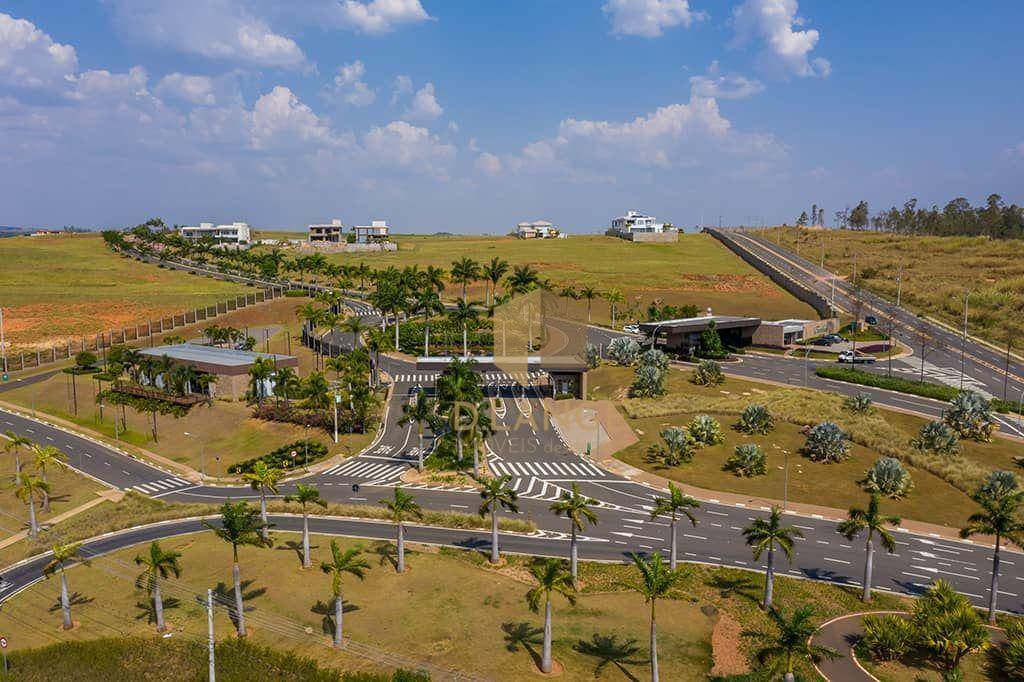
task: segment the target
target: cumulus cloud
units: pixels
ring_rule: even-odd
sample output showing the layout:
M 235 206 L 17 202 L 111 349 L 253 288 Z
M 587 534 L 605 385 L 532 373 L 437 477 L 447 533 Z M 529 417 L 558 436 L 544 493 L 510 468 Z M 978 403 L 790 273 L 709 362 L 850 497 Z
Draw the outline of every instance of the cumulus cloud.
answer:
M 456 156 L 456 150 L 454 146 L 442 142 L 438 136 L 430 133 L 426 128 L 415 126 L 403 121 L 393 121 L 385 126 L 372 128 L 364 137 L 363 142 L 364 153 L 368 162 L 400 167 L 414 172 L 432 175 L 447 180 L 450 167 Z
M 423 22 L 431 18 L 422 6 L 420 0 L 371 0 L 367 2 L 356 0 L 341 0 L 336 6 L 335 12 L 340 23 L 365 33 L 374 34 L 386 33 L 392 31 L 400 25 Z
M 503 169 L 502 161 L 498 156 L 488 152 L 484 152 L 479 154 L 474 163 L 475 168 L 486 175 L 493 176 L 500 174 Z
M 709 97 L 735 100 L 748 98 L 763 92 L 765 87 L 759 80 L 732 73 L 722 73 L 716 60 L 710 66 L 706 75 L 692 76 L 690 80 L 692 97 Z
M 364 80 L 366 69 L 361 59 L 341 65 L 333 80 L 332 96 L 352 106 L 363 107 L 372 104 L 376 98 L 376 92 L 368 86 Z
M 75 47 L 54 42 L 52 38 L 29 21 L 15 18 L 5 13 L 0 13 L 0 84 L 17 87 L 36 88 L 47 88 L 60 84 L 77 71 L 77 58 Z
M 255 102 L 252 114 L 252 144 L 255 149 L 279 148 L 283 146 L 305 145 L 311 143 L 333 143 L 330 128 L 288 88 L 283 86 L 275 86 L 270 92 L 263 95 Z
M 608 0 L 602 7 L 603 12 L 610 16 L 612 33 L 619 35 L 627 35 L 651 38 L 661 36 L 665 29 L 680 26 L 689 27 L 692 23 L 708 18 L 705 12 L 692 10 L 688 0 Z
M 263 18 L 257 16 L 241 2 L 234 0 L 177 0 L 172 3 L 161 0 L 109 0 L 115 25 L 127 38 L 190 54 L 260 66 L 293 67 L 305 64 L 305 56 L 295 41 L 274 31 Z
M 431 120 L 441 116 L 444 110 L 437 100 L 433 83 L 427 82 L 413 97 L 410 105 L 402 117 L 415 120 Z
M 397 75 L 394 81 L 391 102 L 392 105 L 396 104 L 401 98 L 408 94 L 412 93 L 413 89 L 412 79 L 406 75 Z
M 207 76 L 195 75 L 188 75 L 175 72 L 165 76 L 159 81 L 154 89 L 155 93 L 164 99 L 174 99 L 196 105 L 211 106 L 217 103 L 213 79 Z
M 798 0 L 746 0 L 732 11 L 736 34 L 732 44 L 739 47 L 748 44 L 759 38 L 764 44 L 758 58 L 759 65 L 765 73 L 777 78 L 800 77 L 827 77 L 831 71 L 831 64 L 826 58 L 812 58 L 811 54 L 819 40 L 819 32 L 815 29 L 798 30 L 806 21 L 798 15 Z

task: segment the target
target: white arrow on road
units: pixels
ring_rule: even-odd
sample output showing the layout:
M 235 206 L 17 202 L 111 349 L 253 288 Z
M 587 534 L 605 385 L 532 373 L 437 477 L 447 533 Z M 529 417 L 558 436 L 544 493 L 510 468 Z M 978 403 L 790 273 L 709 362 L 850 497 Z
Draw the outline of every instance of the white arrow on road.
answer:
M 628 532 L 616 531 L 612 531 L 612 535 L 613 534 L 629 538 L 636 538 L 652 540 L 661 542 L 663 538 L 652 537 L 650 536 L 645 536 Z

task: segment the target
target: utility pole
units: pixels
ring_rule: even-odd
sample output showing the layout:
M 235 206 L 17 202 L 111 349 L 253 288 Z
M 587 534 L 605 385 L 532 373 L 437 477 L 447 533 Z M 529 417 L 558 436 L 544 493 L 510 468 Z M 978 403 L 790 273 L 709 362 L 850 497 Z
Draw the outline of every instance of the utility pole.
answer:
M 901 261 L 898 267 L 897 278 L 897 287 L 896 308 L 900 307 L 901 297 L 901 293 L 902 277 L 903 265 Z
M 1004 371 L 1004 377 L 1003 400 L 1007 400 L 1008 383 L 1009 373 L 1009 366 L 1011 351 L 1011 346 L 1012 340 L 1008 338 L 1005 360 Z
M 963 329 L 961 349 L 961 365 L 960 386 L 960 390 L 963 390 L 965 370 L 965 357 L 966 343 L 968 324 L 968 304 L 971 291 L 969 290 L 965 293 L 964 308 L 964 314 Z
M 209 682 L 215 682 L 216 675 L 215 670 L 215 644 L 214 633 L 213 604 L 212 589 L 207 589 L 207 596 L 208 633 L 208 648 L 209 670 Z
M 4 331 L 4 325 L 3 308 L 0 306 L 0 362 L 2 365 L 0 368 L 5 375 L 7 373 L 8 369 Z

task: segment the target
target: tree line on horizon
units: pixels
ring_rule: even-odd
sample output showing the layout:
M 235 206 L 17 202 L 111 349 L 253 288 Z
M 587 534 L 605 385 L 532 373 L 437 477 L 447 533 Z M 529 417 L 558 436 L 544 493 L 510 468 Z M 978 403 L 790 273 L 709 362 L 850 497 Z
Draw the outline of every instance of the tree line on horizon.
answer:
M 999 194 L 994 193 L 989 195 L 983 205 L 973 206 L 965 197 L 957 197 L 940 208 L 935 204 L 929 208 L 919 207 L 917 198 L 911 198 L 900 207 L 895 206 L 872 215 L 867 200 L 860 200 L 852 209 L 848 207 L 835 213 L 835 223 L 837 227 L 859 230 L 873 229 L 879 231 L 910 235 L 945 236 L 983 236 L 995 239 L 1024 238 L 1024 208 L 1014 203 L 1007 205 Z

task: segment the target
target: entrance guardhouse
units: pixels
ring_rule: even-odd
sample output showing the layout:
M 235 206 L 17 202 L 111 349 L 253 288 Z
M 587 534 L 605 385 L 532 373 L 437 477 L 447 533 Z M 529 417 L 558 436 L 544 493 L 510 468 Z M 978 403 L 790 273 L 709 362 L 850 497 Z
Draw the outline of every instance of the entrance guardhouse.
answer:
M 586 394 L 586 363 L 575 356 L 519 356 L 515 357 L 469 356 L 474 371 L 486 375 L 507 375 L 509 379 L 525 386 L 531 383 L 547 395 L 553 397 L 569 395 L 575 398 L 584 398 Z M 423 372 L 442 372 L 456 358 L 447 356 L 417 357 L 416 370 Z

